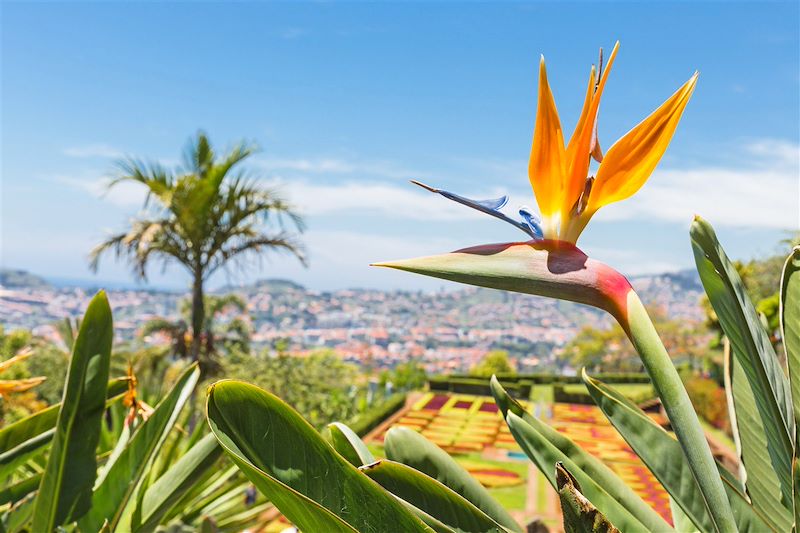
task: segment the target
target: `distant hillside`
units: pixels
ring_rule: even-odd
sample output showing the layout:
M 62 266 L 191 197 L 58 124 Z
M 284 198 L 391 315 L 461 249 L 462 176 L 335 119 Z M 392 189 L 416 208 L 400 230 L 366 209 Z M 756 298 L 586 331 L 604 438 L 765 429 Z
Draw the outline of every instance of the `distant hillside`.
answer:
M 20 288 L 24 287 L 31 288 L 46 288 L 52 286 L 43 278 L 35 275 L 23 270 L 4 269 L 0 269 L 0 285 L 9 288 Z
M 237 292 L 242 291 L 246 292 L 257 291 L 277 294 L 278 293 L 294 292 L 298 291 L 303 292 L 306 290 L 304 286 L 293 281 L 285 279 L 276 279 L 264 279 L 256 281 L 252 283 L 237 286 L 227 285 L 213 291 L 217 293 Z
M 669 283 L 678 289 L 692 291 L 704 291 L 698 274 L 695 269 L 686 269 L 681 271 L 656 274 L 648 274 L 630 277 L 634 285 L 646 285 L 655 281 L 663 281 Z

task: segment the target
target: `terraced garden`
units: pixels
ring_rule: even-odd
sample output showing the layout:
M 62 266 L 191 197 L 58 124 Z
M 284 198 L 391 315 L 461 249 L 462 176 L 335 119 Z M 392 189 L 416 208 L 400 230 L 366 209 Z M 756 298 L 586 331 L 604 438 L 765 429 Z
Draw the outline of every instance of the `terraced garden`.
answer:
M 537 517 L 552 525 L 560 525 L 557 498 L 545 479 L 529 461 L 513 439 L 496 406 L 492 397 L 449 393 L 429 392 L 419 396 L 364 439 L 377 456 L 382 456 L 382 444 L 385 433 L 392 426 L 403 426 L 416 430 L 456 457 L 459 462 L 476 477 L 524 524 Z M 669 497 L 596 406 L 538 401 L 526 403 L 530 410 L 610 466 L 659 513 L 670 521 Z M 665 422 L 655 415 L 659 423 Z

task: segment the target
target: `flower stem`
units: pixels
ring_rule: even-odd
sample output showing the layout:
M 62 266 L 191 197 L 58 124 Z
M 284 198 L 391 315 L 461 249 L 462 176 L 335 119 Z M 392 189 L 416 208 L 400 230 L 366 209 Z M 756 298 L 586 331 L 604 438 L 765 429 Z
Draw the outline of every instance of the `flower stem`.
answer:
M 640 355 L 686 457 L 707 509 L 718 532 L 724 533 L 737 531 L 732 511 L 723 486 L 716 464 L 697 416 L 680 377 L 671 360 L 644 306 L 635 291 L 630 290 L 627 295 L 627 301 L 624 310 L 614 314 Z

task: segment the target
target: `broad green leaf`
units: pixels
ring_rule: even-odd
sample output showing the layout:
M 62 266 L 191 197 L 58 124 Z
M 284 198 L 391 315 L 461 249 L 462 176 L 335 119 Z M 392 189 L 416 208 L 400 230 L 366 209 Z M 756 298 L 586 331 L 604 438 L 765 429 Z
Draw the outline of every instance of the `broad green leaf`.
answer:
M 23 462 L 35 452 L 51 442 L 61 403 L 59 403 L 48 407 L 12 424 L 0 429 L 0 479 L 5 479 Z M 119 378 L 109 381 L 107 391 L 107 405 L 127 389 L 127 379 Z
M 578 482 L 564 467 L 561 463 L 556 463 L 555 468 L 555 475 L 564 523 L 564 533 L 620 533 L 618 529 L 601 513 L 592 504 L 581 492 L 581 488 Z
M 147 467 L 173 427 L 183 406 L 190 397 L 199 377 L 199 370 L 196 363 L 185 370 L 169 393 L 160 401 L 146 421 L 141 423 L 119 455 L 110 459 L 110 463 L 104 470 L 104 477 L 99 479 L 92 498 L 92 508 L 79 522 L 80 529 L 87 531 L 96 531 L 107 519 L 112 530 L 117 528 L 128 507 L 134 500 L 137 490 L 147 471 Z
M 504 532 L 508 531 L 471 503 L 454 491 L 441 483 L 409 466 L 388 460 L 381 460 L 362 467 L 361 470 L 395 496 L 419 509 L 453 530 L 459 532 Z
M 791 469 L 795 420 L 792 411 L 792 401 L 789 384 L 765 329 L 748 295 L 739 275 L 718 241 L 713 229 L 706 221 L 696 217 L 691 229 L 691 240 L 698 272 L 708 297 L 719 319 L 720 324 L 731 345 L 734 354 L 749 383 L 758 413 L 766 434 L 768 452 L 772 466 L 780 482 L 783 505 L 788 509 L 792 509 L 792 492 Z M 741 414 L 737 413 L 740 430 L 744 424 Z
M 361 530 L 424 531 L 430 529 L 391 496 L 332 449 L 307 421 L 279 398 L 254 386 L 241 382 L 225 380 L 210 386 L 207 402 L 207 414 L 210 426 L 225 452 L 268 499 L 297 527 L 306 531 L 346 531 Z
M 387 432 L 384 442 L 385 452 L 388 459 L 407 465 L 433 478 L 459 494 L 507 529 L 520 532 L 520 526 L 510 515 L 489 493 L 486 489 L 446 452 L 417 432 L 407 428 L 395 426 Z
M 95 479 L 97 466 L 95 452 L 100 435 L 103 413 L 105 406 L 113 332 L 112 315 L 105 292 L 100 291 L 90 302 L 82 321 L 78 336 L 74 343 L 62 404 L 59 413 L 50 453 L 35 503 L 32 530 L 47 533 L 64 523 L 80 518 L 91 506 L 92 489 Z
M 657 513 L 613 471 L 604 463 L 578 446 L 567 437 L 530 414 L 516 400 L 512 399 L 494 376 L 490 382 L 491 391 L 506 421 L 510 412 L 521 418 L 558 451 L 557 460 L 569 465 L 571 471 L 577 475 L 579 471 L 595 481 L 615 500 L 623 505 L 630 514 L 652 531 L 665 531 L 671 528 L 658 513 Z M 553 468 L 554 462 L 545 464 L 546 469 L 541 469 L 554 488 L 557 488 Z
M 793 500 L 795 523 L 800 525 L 800 474 L 798 462 L 798 434 L 800 434 L 800 247 L 795 247 L 787 259 L 782 272 L 780 298 L 780 320 L 783 344 L 786 353 L 795 421 L 795 453 L 792 464 L 793 480 Z
M 359 467 L 374 462 L 375 458 L 361 439 L 346 425 L 335 421 L 327 426 L 326 438 L 332 447 L 355 467 Z
M 784 264 L 781 281 L 780 304 L 781 329 L 784 348 L 786 352 L 795 420 L 800 419 L 800 247 L 795 247 Z
M 714 532 L 715 527 L 703 501 L 703 495 L 695 482 L 690 468 L 679 443 L 622 394 L 605 384 L 590 377 L 584 371 L 583 379 L 594 401 L 622 436 L 696 527 L 702 532 Z M 738 531 L 754 533 L 777 529 L 761 519 L 739 491 L 741 485 L 725 468 L 718 464 L 718 468 L 725 485 L 727 496 L 732 508 Z
M 619 501 L 612 496 L 595 480 L 588 475 L 551 443 L 532 425 L 510 411 L 505 419 L 513 436 L 523 450 L 549 480 L 554 487 L 558 488 L 555 467 L 556 463 L 563 463 L 565 467 L 571 470 L 582 488 L 582 492 L 589 501 L 606 516 L 623 532 L 660 531 L 672 531 L 671 527 L 662 519 L 659 528 L 654 529 L 646 526 L 627 510 L 623 502 Z
M 791 511 L 782 502 L 782 492 L 779 478 L 773 467 L 769 454 L 764 452 L 768 449 L 767 438 L 751 387 L 737 358 L 728 355 L 727 379 L 730 387 L 728 392 L 733 404 L 736 424 L 731 428 L 735 430 L 739 445 L 739 455 L 741 467 L 744 472 L 743 479 L 754 508 L 762 514 L 778 531 L 786 531 L 791 527 L 792 519 Z
M 151 531 L 169 511 L 217 461 L 223 452 L 214 435 L 208 434 L 191 448 L 166 471 L 155 483 L 148 488 L 144 496 L 141 513 L 142 518 L 141 523 L 135 527 L 135 531 Z

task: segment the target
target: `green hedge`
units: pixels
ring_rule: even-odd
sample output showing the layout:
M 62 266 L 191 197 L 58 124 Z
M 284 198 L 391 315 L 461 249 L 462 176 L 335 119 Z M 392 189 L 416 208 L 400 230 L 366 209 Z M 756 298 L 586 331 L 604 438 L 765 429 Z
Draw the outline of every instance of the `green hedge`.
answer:
M 530 373 L 528 374 L 498 374 L 497 377 L 502 383 L 508 383 L 529 382 L 532 384 L 578 384 L 582 383 L 580 376 L 567 376 L 555 374 L 537 373 Z M 645 373 L 600 373 L 591 375 L 595 378 L 609 384 L 630 383 L 650 383 L 650 377 Z M 435 379 L 449 379 L 453 380 L 470 379 L 484 379 L 466 374 L 450 374 L 452 375 L 438 377 Z
M 363 412 L 352 422 L 347 425 L 360 437 L 365 435 L 405 405 L 407 395 L 404 393 L 396 393 L 378 405 L 370 408 Z
M 588 391 L 583 384 L 557 384 L 553 386 L 553 398 L 556 403 L 568 403 L 594 405 L 594 402 Z M 637 404 L 643 403 L 656 397 L 654 389 L 648 384 L 632 383 L 619 385 L 616 389 L 633 402 Z
M 440 377 L 434 376 L 428 378 L 429 387 L 431 391 L 490 396 L 491 392 L 488 378 L 476 378 L 465 377 L 455 378 L 448 376 Z M 501 383 L 510 395 L 520 398 L 526 398 L 530 395 L 531 386 L 531 382 L 508 382 L 501 379 Z

